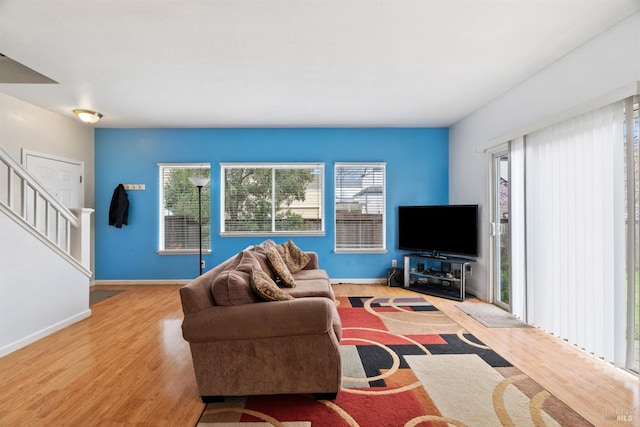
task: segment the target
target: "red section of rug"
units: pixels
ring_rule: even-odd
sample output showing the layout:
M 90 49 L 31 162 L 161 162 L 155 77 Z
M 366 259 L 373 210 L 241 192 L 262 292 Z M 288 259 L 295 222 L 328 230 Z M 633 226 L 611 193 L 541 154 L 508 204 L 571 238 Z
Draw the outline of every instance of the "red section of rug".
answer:
M 363 327 L 381 330 L 387 330 L 381 319 L 377 316 L 368 312 L 362 308 L 337 308 L 341 319 L 343 328 Z
M 331 409 L 310 396 L 284 395 L 280 396 L 248 397 L 246 407 L 259 412 L 267 414 L 281 422 L 307 421 L 314 425 L 328 425 L 339 426 L 344 425 L 341 418 Z M 243 415 L 241 421 L 248 422 L 254 422 L 263 421 L 258 418 L 250 415 Z
M 398 393 L 372 396 L 352 394 L 347 392 L 342 392 L 330 405 L 341 409 L 360 426 L 403 426 L 410 420 L 421 416 L 424 412 L 420 404 L 412 393 Z M 353 425 L 349 420 L 342 417 L 333 409 L 325 404 L 310 397 L 296 396 L 272 396 L 268 397 L 250 397 L 247 402 L 246 407 L 262 413 L 267 413 L 280 422 L 298 422 L 305 421 L 310 422 L 312 426 L 331 426 L 336 427 Z M 243 415 L 241 422 L 260 422 L 259 418 L 249 415 Z
M 405 345 L 409 344 L 413 341 L 423 344 L 446 344 L 446 341 L 439 335 L 434 334 L 428 335 L 408 335 L 404 336 L 400 335 L 395 335 L 390 333 L 377 330 L 370 330 L 366 328 L 354 327 L 350 328 L 348 327 L 343 329 L 343 344 L 357 344 L 366 342 L 365 340 L 387 345 Z

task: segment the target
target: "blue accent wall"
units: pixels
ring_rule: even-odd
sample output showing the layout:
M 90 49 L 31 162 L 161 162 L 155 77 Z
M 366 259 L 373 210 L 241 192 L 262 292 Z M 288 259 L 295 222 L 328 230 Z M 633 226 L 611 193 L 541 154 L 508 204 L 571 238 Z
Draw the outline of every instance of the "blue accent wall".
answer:
M 294 237 L 296 244 L 304 250 L 317 251 L 321 265 L 332 278 L 365 279 L 384 278 L 393 258 L 402 266 L 402 251 L 397 251 L 397 206 L 412 204 L 444 204 L 448 202 L 448 128 L 244 128 L 240 129 L 95 129 L 95 184 L 96 188 L 95 215 L 95 278 L 99 280 L 187 279 L 198 275 L 198 255 L 158 255 L 158 163 L 211 162 L 211 201 L 212 253 L 204 256 L 207 270 L 251 244 L 258 243 L 267 238 L 219 237 L 220 184 L 220 162 L 323 162 L 325 166 L 325 236 Z M 386 162 L 387 194 L 387 254 L 334 254 L 334 192 L 333 171 L 335 162 Z M 145 184 L 145 191 L 128 191 L 130 204 L 128 225 L 120 229 L 108 225 L 108 212 L 113 191 L 119 183 Z M 279 243 L 286 241 L 288 237 L 277 236 L 272 239 Z

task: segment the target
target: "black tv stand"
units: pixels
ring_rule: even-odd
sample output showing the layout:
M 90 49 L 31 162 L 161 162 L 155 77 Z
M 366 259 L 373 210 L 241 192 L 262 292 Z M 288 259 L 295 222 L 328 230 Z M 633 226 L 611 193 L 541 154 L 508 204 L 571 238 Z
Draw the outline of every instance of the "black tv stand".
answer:
M 435 296 L 463 301 L 465 297 L 466 279 L 467 273 L 471 271 L 471 266 L 472 260 L 461 258 L 445 256 L 438 254 L 428 254 L 412 253 L 404 256 L 404 287 L 414 291 Z
M 415 256 L 422 257 L 430 259 L 433 259 L 446 260 L 450 258 L 450 256 L 441 254 L 440 252 L 420 252 L 422 253 L 410 254 L 410 256 Z

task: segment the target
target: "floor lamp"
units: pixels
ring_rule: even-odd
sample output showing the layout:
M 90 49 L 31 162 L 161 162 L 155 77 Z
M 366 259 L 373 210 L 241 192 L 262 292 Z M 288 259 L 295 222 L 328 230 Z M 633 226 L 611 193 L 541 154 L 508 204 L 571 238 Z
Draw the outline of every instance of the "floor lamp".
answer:
M 189 181 L 198 188 L 198 210 L 199 214 L 198 218 L 199 232 L 199 275 L 203 275 L 202 243 L 202 203 L 201 199 L 202 193 L 202 188 L 209 183 L 210 179 L 200 177 L 196 178 L 192 177 L 193 178 L 189 178 Z

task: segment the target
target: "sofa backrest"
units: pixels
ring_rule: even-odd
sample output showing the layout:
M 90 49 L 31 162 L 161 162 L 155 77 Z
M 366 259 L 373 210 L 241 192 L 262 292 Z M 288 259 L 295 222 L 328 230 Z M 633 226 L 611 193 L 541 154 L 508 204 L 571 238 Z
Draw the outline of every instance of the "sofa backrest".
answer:
M 180 296 L 184 315 L 192 313 L 198 312 L 217 305 L 212 293 L 211 286 L 218 275 L 226 270 L 231 270 L 238 266 L 242 259 L 242 252 L 234 255 L 204 274 L 196 278 L 180 289 Z M 267 264 L 265 248 L 276 244 L 271 240 L 267 240 L 259 245 L 251 246 L 245 249 L 245 251 L 250 251 L 256 254 L 262 254 L 261 258 L 265 258 L 261 262 L 264 269 L 272 270 Z M 318 255 L 314 252 L 306 252 L 310 259 L 308 263 L 303 269 L 318 269 Z

